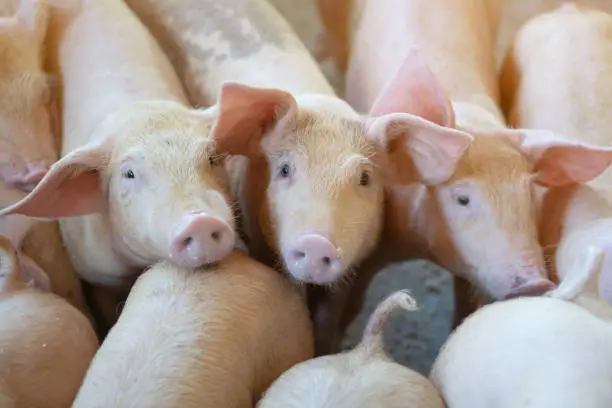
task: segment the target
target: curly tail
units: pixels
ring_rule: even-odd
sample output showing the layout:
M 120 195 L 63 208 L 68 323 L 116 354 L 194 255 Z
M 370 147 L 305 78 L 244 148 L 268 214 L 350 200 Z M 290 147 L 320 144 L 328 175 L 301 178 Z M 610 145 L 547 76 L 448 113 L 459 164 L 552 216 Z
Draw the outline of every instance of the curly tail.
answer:
M 404 289 L 393 293 L 383 300 L 377 307 L 370 317 L 365 329 L 362 339 L 358 347 L 358 349 L 366 353 L 366 355 L 375 355 L 384 350 L 384 345 L 383 341 L 384 331 L 389 319 L 395 310 L 399 307 L 409 311 L 414 311 L 418 310 L 417 303 L 410 294 L 408 290 Z

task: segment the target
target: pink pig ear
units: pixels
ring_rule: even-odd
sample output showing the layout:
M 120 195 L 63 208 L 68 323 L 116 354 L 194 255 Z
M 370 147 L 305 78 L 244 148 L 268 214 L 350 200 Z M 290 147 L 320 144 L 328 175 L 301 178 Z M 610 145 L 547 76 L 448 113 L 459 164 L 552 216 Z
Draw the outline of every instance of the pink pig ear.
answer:
M 46 35 L 50 11 L 49 8 L 48 0 L 20 0 L 19 7 L 14 17 L 17 23 L 29 30 L 34 34 L 39 44 L 43 43 Z
M 99 212 L 102 208 L 103 200 L 99 175 L 99 170 L 107 166 L 109 158 L 109 147 L 100 142 L 79 148 L 64 157 L 54 164 L 33 191 L 20 201 L 13 205 L 0 211 L 0 216 L 12 214 L 21 214 L 36 218 L 54 219 L 64 217 L 72 217 Z
M 260 151 L 260 143 L 263 136 L 269 129 L 276 127 L 279 132 L 297 115 L 297 104 L 292 95 L 284 91 L 275 89 L 257 88 L 231 82 L 222 85 L 218 105 L 218 118 L 213 131 L 218 151 L 249 156 L 255 154 Z
M 473 137 L 467 133 L 451 128 L 438 125 L 413 115 L 402 113 L 396 113 L 383 116 L 374 120 L 370 126 L 368 134 L 370 138 L 379 144 L 388 154 L 390 165 L 395 167 L 395 171 L 390 174 L 397 177 L 396 182 L 400 183 L 421 182 L 433 185 L 443 183 L 451 177 L 464 153 L 473 141 Z M 414 170 L 410 169 L 408 163 L 413 163 Z
M 379 95 L 370 112 L 371 116 L 380 116 L 386 114 L 400 112 L 416 115 L 441 126 L 454 127 L 455 123 L 454 110 L 442 86 L 428 65 L 424 56 L 418 48 L 412 48 L 395 75 L 386 85 Z
M 612 148 L 583 143 L 559 135 L 549 131 L 535 130 L 515 130 L 513 139 L 520 144 L 520 149 L 534 161 L 534 171 L 537 175 L 536 182 L 541 185 L 548 187 L 556 187 L 583 183 L 593 180 L 603 173 L 612 163 Z

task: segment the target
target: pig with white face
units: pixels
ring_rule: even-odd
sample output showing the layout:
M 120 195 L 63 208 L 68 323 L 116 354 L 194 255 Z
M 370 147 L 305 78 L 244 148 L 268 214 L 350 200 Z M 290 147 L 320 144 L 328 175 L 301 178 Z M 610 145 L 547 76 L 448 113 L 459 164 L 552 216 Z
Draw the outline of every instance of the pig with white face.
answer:
M 347 100 L 354 106 L 375 116 L 398 112 L 408 112 L 425 118 L 439 125 L 462 130 L 474 135 L 474 141 L 460 160 L 452 176 L 437 186 L 421 182 L 408 185 L 386 185 L 385 224 L 379 248 L 358 271 L 359 280 L 350 299 L 358 305 L 351 309 L 356 311 L 371 277 L 389 263 L 418 257 L 430 259 L 478 287 L 483 293 L 494 299 L 502 299 L 524 294 L 540 294 L 554 287 L 546 277 L 541 246 L 538 242 L 534 193 L 536 185 L 561 186 L 589 181 L 601 174 L 612 161 L 612 149 L 565 138 L 551 132 L 506 128 L 498 106 L 496 69 L 493 50 L 499 17 L 499 3 L 479 0 L 449 1 L 439 0 L 383 1 L 366 1 L 359 28 L 353 40 L 352 54 L 347 75 Z M 447 36 L 449 29 L 463 34 L 457 39 Z M 455 287 L 458 296 L 466 295 Z M 476 25 L 474 21 L 489 22 Z
M 375 245 L 380 230 L 383 199 L 383 181 L 400 173 L 400 183 L 418 180 L 440 183 L 450 176 L 459 158 L 472 139 L 468 134 L 439 126 L 409 115 L 390 115 L 373 120 L 361 116 L 336 96 L 312 57 L 288 24 L 266 0 L 236 0 L 220 2 L 211 0 L 127 0 L 129 4 L 156 37 L 181 75 L 193 103 L 203 105 L 217 102 L 218 88 L 228 81 L 238 81 L 244 85 L 227 84 L 219 102 L 220 122 L 234 127 L 236 135 L 229 142 L 223 141 L 225 132 L 221 126 L 215 136 L 219 151 L 237 155 L 231 159 L 232 189 L 239 200 L 252 253 L 259 259 L 271 264 L 278 263 L 273 254 L 278 254 L 286 270 L 297 280 L 326 286 L 341 280 Z M 410 172 L 397 173 L 396 168 L 409 162 Z
M 21 0 L 15 13 L 0 18 L 0 178 L 10 187 L 25 191 L 31 191 L 58 157 L 54 147 L 54 136 L 52 132 L 54 117 L 50 116 L 54 93 L 54 82 L 43 70 L 44 55 L 43 50 L 49 15 L 49 6 L 46 0 Z M 3 15 L 14 7 L 16 0 L 1 0 L 0 7 Z
M 609 113 L 612 103 L 612 97 L 608 91 L 612 85 L 612 16 L 605 12 L 567 3 L 553 11 L 534 17 L 520 29 L 508 51 L 500 79 L 503 105 L 513 126 L 544 128 L 570 135 L 584 142 L 610 146 L 612 142 L 610 131 L 612 123 Z M 612 238 L 612 209 L 610 205 L 612 197 L 612 169 L 608 170 L 585 186 L 568 189 L 550 189 L 544 196 L 542 207 L 541 237 L 544 245 L 553 247 L 559 243 L 557 264 L 566 262 L 568 257 L 580 256 L 588 246 L 595 246 L 606 252 L 606 261 L 600 277 L 600 293 L 607 301 L 612 302 Z
M 293 365 L 313 357 L 312 326 L 302 297 L 288 278 L 237 251 L 216 265 L 196 270 L 185 269 L 168 262 L 159 262 L 140 276 L 131 291 L 119 320 L 110 332 L 93 361 L 73 406 L 92 408 L 132 407 L 137 408 L 216 408 L 220 407 L 251 408 L 273 381 Z
M 518 298 L 485 306 L 467 319 L 451 336 L 442 349 L 432 369 L 430 378 L 439 389 L 449 408 L 487 408 L 492 406 L 503 408 L 530 406 L 541 408 L 607 407 L 612 405 L 612 390 L 610 376 L 612 364 L 612 307 L 598 297 L 596 284 L 603 261 L 603 251 L 589 247 L 581 256 L 574 258 L 574 262 L 564 264 L 563 279 L 558 288 L 545 297 Z
M 227 198 L 227 181 L 222 159 L 216 152 L 211 132 L 217 120 L 213 113 L 188 108 L 181 86 L 166 58 L 146 29 L 121 1 L 103 2 L 83 1 L 80 8 L 54 22 L 51 42 L 56 52 L 55 67 L 64 77 L 63 101 L 64 125 L 63 158 L 56 163 L 37 187 L 26 198 L 4 210 L 3 214 L 18 213 L 41 218 L 62 218 L 62 230 L 71 255 L 82 277 L 94 284 L 120 285 L 127 276 L 159 259 L 170 259 L 186 267 L 194 267 L 219 260 L 232 251 L 234 244 L 233 217 Z
M 90 323 L 81 313 L 65 301 L 57 296 L 32 287 L 28 282 L 29 278 L 22 275 L 19 264 L 22 263 L 8 238 L 0 235 L 0 313 L 2 317 L 0 324 L 0 406 L 8 408 L 65 408 L 72 404 L 89 365 L 98 347 L 98 340 Z
M 321 357 L 303 362 L 295 366 L 282 375 L 265 393 L 257 408 L 335 408 L 348 407 L 361 408 L 374 407 L 397 408 L 409 407 L 430 408 L 443 408 L 444 404 L 437 390 L 425 377 L 391 360 L 385 352 L 383 346 L 383 335 L 385 326 L 393 311 L 399 307 L 412 311 L 416 310 L 416 303 L 408 293 L 401 291 L 392 294 L 381 302 L 370 318 L 361 342 L 354 350 L 336 355 Z

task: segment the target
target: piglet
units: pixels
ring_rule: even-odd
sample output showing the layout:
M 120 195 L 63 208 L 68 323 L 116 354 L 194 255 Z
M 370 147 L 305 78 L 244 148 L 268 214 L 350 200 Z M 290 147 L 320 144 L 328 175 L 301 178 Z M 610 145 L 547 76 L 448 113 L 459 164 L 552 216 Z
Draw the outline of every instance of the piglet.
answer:
M 65 301 L 57 296 L 32 287 L 28 278 L 21 274 L 18 256 L 9 239 L 0 235 L 0 317 L 0 399 L 0 406 L 14 408 L 65 408 L 71 405 L 76 395 L 82 380 L 98 346 L 97 337 L 87 318 Z
M 500 80 L 504 108 L 513 126 L 547 129 L 572 136 L 581 142 L 608 146 L 612 145 L 612 119 L 609 114 L 612 98 L 608 91 L 612 85 L 612 16 L 605 12 L 567 3 L 551 11 L 532 18 L 517 33 L 507 53 Z M 543 245 L 553 248 L 559 243 L 557 264 L 568 262 L 567 258 L 581 256 L 587 246 L 593 245 L 605 251 L 607 260 L 600 276 L 601 295 L 612 304 L 612 234 L 612 168 L 608 170 L 584 186 L 551 189 L 545 193 L 542 201 L 540 233 Z M 590 170 L 606 162 L 604 158 L 594 159 L 579 168 L 568 170 L 574 172 Z M 558 276 L 558 271 L 553 268 L 552 273 Z
M 0 59 L 2 66 L 0 77 L 0 175 L 2 181 L 11 187 L 25 191 L 31 191 L 43 177 L 57 158 L 54 142 L 53 125 L 57 120 L 57 112 L 51 117 L 50 111 L 55 93 L 54 79 L 43 71 L 44 55 L 44 44 L 49 15 L 49 0 L 20 0 L 17 8 L 13 11 L 16 0 L 1 0 L 0 7 L 3 15 L 0 19 L 0 48 L 2 52 Z
M 217 152 L 212 134 L 221 121 L 227 143 L 239 132 L 234 131 L 236 124 L 212 112 L 190 108 L 181 84 L 167 58 L 146 28 L 121 0 L 82 0 L 78 6 L 53 18 L 49 32 L 50 70 L 63 76 L 63 138 L 62 157 L 28 196 L 0 213 L 4 215 L 17 213 L 40 218 L 59 218 L 66 247 L 81 278 L 95 285 L 118 289 L 122 294 L 143 268 L 161 259 L 171 260 L 185 267 L 195 267 L 218 261 L 231 252 L 235 244 L 234 220 L 222 155 Z M 237 106 L 238 112 L 249 107 Z
M 139 277 L 130 294 L 118 322 L 109 333 L 91 365 L 73 408 L 119 408 L 123 407 L 162 408 L 251 408 L 262 392 L 281 374 L 295 364 L 311 357 L 313 353 L 312 329 L 305 302 L 287 278 L 257 262 L 241 252 L 236 251 L 219 264 L 197 270 L 185 269 L 168 262 L 158 263 Z
M 500 1 L 466 0 L 367 0 L 352 44 L 352 52 L 347 75 L 347 100 L 359 110 L 368 111 L 375 116 L 398 112 L 407 112 L 421 116 L 435 123 L 470 133 L 474 138 L 449 179 L 438 185 L 422 182 L 386 186 L 385 224 L 378 249 L 356 274 L 360 281 L 349 298 L 356 305 L 348 309 L 357 311 L 371 277 L 389 263 L 418 258 L 430 259 L 456 276 L 456 299 L 467 298 L 466 279 L 490 299 L 498 300 L 526 294 L 541 294 L 555 286 L 546 276 L 542 248 L 538 242 L 535 191 L 536 186 L 566 186 L 590 181 L 606 170 L 612 161 L 612 148 L 575 140 L 550 132 L 527 129 L 507 129 L 498 104 L 498 85 L 494 51 L 501 6 Z M 459 301 L 456 323 L 474 308 Z M 347 325 L 353 313 L 342 318 Z
M 571 264 L 565 264 L 564 278 L 558 288 L 545 297 L 519 298 L 485 306 L 467 319 L 451 336 L 442 349 L 432 369 L 431 379 L 440 390 L 448 408 L 498 408 L 531 407 L 543 408 L 606 407 L 612 406 L 612 384 L 610 374 L 612 363 L 612 307 L 599 298 L 596 292 L 597 276 L 604 260 L 604 252 L 591 246 Z
M 341 354 L 321 357 L 298 364 L 280 377 L 266 392 L 261 401 L 257 404 L 257 408 L 339 408 L 343 407 L 360 408 L 378 407 L 393 408 L 415 407 L 424 408 L 443 408 L 444 404 L 437 390 L 425 377 L 391 360 L 383 349 L 383 333 L 388 320 L 394 310 L 400 307 L 412 311 L 416 310 L 416 303 L 406 291 L 400 291 L 392 294 L 380 303 L 368 321 L 362 341 L 354 350 Z

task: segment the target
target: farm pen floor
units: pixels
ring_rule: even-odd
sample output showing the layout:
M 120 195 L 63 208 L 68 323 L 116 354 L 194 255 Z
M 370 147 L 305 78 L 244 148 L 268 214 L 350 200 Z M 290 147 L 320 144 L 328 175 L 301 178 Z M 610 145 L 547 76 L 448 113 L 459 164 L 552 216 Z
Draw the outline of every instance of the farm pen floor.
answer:
M 398 312 L 391 322 L 386 334 L 385 342 L 388 351 L 397 361 L 427 375 L 439 349 L 450 333 L 450 324 L 453 306 L 452 280 L 448 272 L 428 262 L 419 260 L 392 265 L 377 275 L 367 294 L 365 307 L 350 328 L 343 344 L 344 348 L 351 348 L 359 342 L 365 323 L 379 301 L 393 291 L 405 288 L 411 290 L 421 309 L 415 312 Z M 508 45 L 517 29 L 531 16 L 555 8 L 565 0 L 503 0 L 503 12 L 497 56 L 500 62 Z M 321 25 L 316 9 L 315 0 L 271 0 L 292 25 L 311 52 L 315 49 L 316 37 L 320 31 Z M 324 62 L 321 67 L 338 92 L 342 94 L 343 79 L 334 69 L 332 63 Z M 612 0 L 582 0 L 578 3 L 603 8 L 612 13 Z

